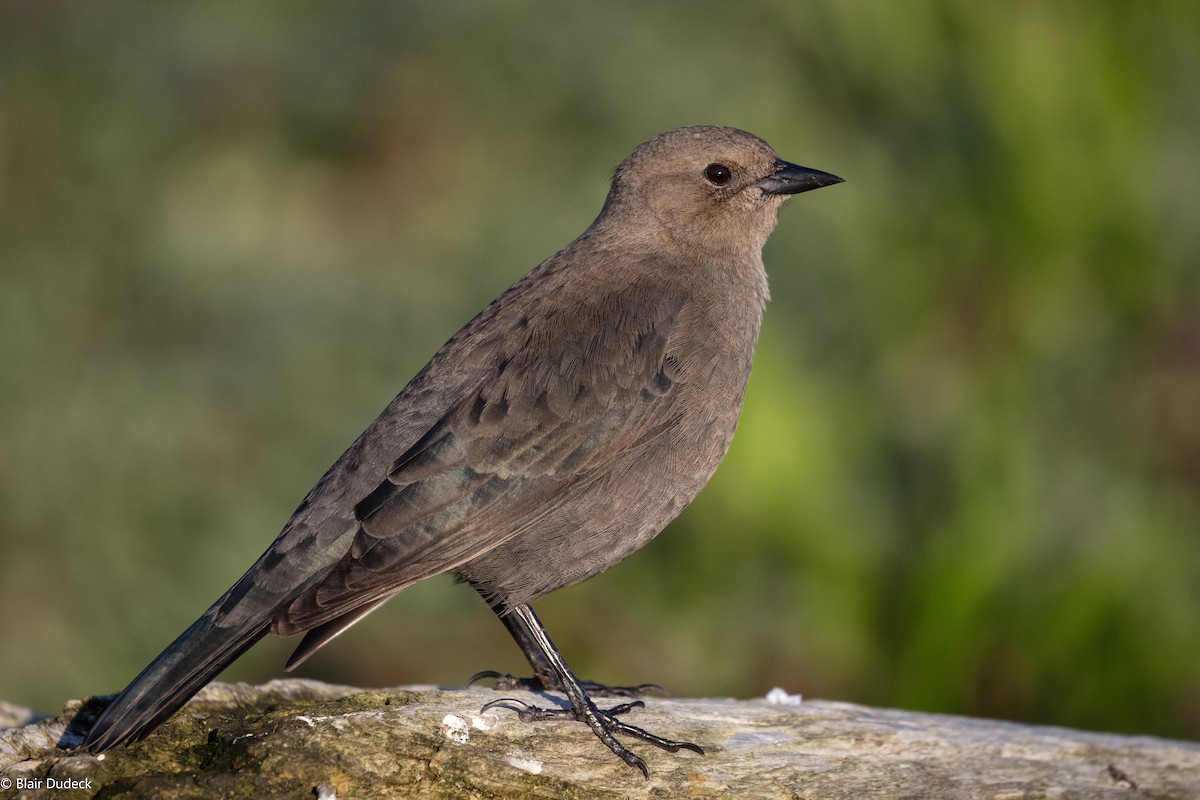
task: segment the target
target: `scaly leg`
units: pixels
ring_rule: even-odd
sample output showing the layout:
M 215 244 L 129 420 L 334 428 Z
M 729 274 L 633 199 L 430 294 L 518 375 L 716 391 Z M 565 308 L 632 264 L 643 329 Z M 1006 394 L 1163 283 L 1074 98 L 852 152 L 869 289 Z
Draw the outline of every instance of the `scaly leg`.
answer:
M 571 709 L 546 709 L 509 698 L 504 698 L 485 704 L 480 713 L 498 705 L 516 708 L 520 720 L 527 722 L 555 719 L 572 719 L 587 724 L 612 752 L 628 764 L 639 769 L 647 779 L 650 773 L 645 761 L 624 747 L 616 738 L 616 734 L 628 735 L 671 752 L 686 749 L 702 754 L 704 749 L 693 743 L 666 739 L 620 721 L 616 717 L 634 708 L 645 707 L 641 700 L 623 704 L 607 710 L 599 709 L 590 698 L 579 680 L 575 677 L 550 639 L 542 623 L 527 604 L 512 606 L 508 613 L 515 619 L 506 625 L 527 656 L 539 681 L 554 679 L 571 703 Z

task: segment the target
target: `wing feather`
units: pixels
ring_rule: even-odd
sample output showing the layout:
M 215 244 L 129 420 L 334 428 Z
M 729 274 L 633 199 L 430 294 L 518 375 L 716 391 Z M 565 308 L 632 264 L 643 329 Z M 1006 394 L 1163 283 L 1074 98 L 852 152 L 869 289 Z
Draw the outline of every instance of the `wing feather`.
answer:
M 682 306 L 681 298 L 631 289 L 584 305 L 576 315 L 548 315 L 523 321 L 523 330 L 510 353 L 501 348 L 490 373 L 393 463 L 384 480 L 354 507 L 359 526 L 349 551 L 321 581 L 284 606 L 275 617 L 274 632 L 286 635 L 346 618 L 350 624 L 362 615 L 351 612 L 375 604 L 417 580 L 453 569 L 530 530 L 575 493 L 604 477 L 607 462 L 622 451 L 651 440 L 672 424 L 670 394 L 680 372 L 670 353 L 671 331 Z

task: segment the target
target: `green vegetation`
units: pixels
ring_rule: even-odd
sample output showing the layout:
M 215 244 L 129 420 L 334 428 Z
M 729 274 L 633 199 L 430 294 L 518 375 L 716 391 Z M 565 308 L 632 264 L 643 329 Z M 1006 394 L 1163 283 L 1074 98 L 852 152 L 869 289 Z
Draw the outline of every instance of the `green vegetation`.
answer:
M 713 483 L 673 527 L 634 559 L 538 605 L 556 640 L 580 675 L 614 683 L 659 682 L 679 695 L 760 695 L 776 684 L 807 695 L 1121 731 L 1200 738 L 1200 4 L 1177 2 L 844 2 L 493 4 L 468 11 L 435 2 L 335 4 L 84 4 L 41 1 L 0 5 L 0 698 L 55 711 L 66 698 L 117 690 L 251 564 L 318 476 L 446 338 L 505 286 L 582 230 L 601 207 L 610 170 L 640 140 L 677 124 L 725 123 L 761 134 L 788 159 L 840 174 L 847 184 L 791 201 L 765 254 L 773 292 L 739 437 Z M 460 683 L 479 668 L 524 671 L 518 651 L 472 593 L 442 578 L 404 593 L 305 665 L 303 674 L 353 684 Z M 251 651 L 225 677 L 258 682 L 279 674 L 290 643 L 273 640 Z

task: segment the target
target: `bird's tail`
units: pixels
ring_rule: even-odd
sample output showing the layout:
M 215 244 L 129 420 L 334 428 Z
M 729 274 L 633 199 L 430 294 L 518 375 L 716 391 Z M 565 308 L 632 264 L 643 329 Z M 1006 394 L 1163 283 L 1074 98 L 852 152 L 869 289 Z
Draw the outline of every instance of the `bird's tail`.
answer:
M 96 754 L 124 743 L 140 740 L 181 707 L 205 684 L 270 631 L 270 621 L 248 620 L 237 626 L 223 627 L 218 623 L 222 616 L 213 613 L 221 605 L 220 601 L 194 623 L 145 668 L 104 710 L 82 742 L 82 746 Z
M 96 754 L 124 743 L 142 739 L 187 702 L 197 691 L 269 632 L 278 608 L 321 580 L 344 553 L 357 528 L 357 523 L 347 525 L 342 535 L 315 547 L 312 535 L 289 537 L 289 528 L 228 591 L 142 671 L 104 710 L 82 741 L 82 746 Z

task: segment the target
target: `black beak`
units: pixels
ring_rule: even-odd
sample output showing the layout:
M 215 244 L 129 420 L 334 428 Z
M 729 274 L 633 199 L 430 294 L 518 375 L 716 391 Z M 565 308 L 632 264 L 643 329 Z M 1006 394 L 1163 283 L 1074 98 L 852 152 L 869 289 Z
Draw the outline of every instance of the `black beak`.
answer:
M 843 182 L 843 179 L 831 174 L 780 160 L 775 163 L 775 172 L 755 184 L 767 195 L 791 195 Z

